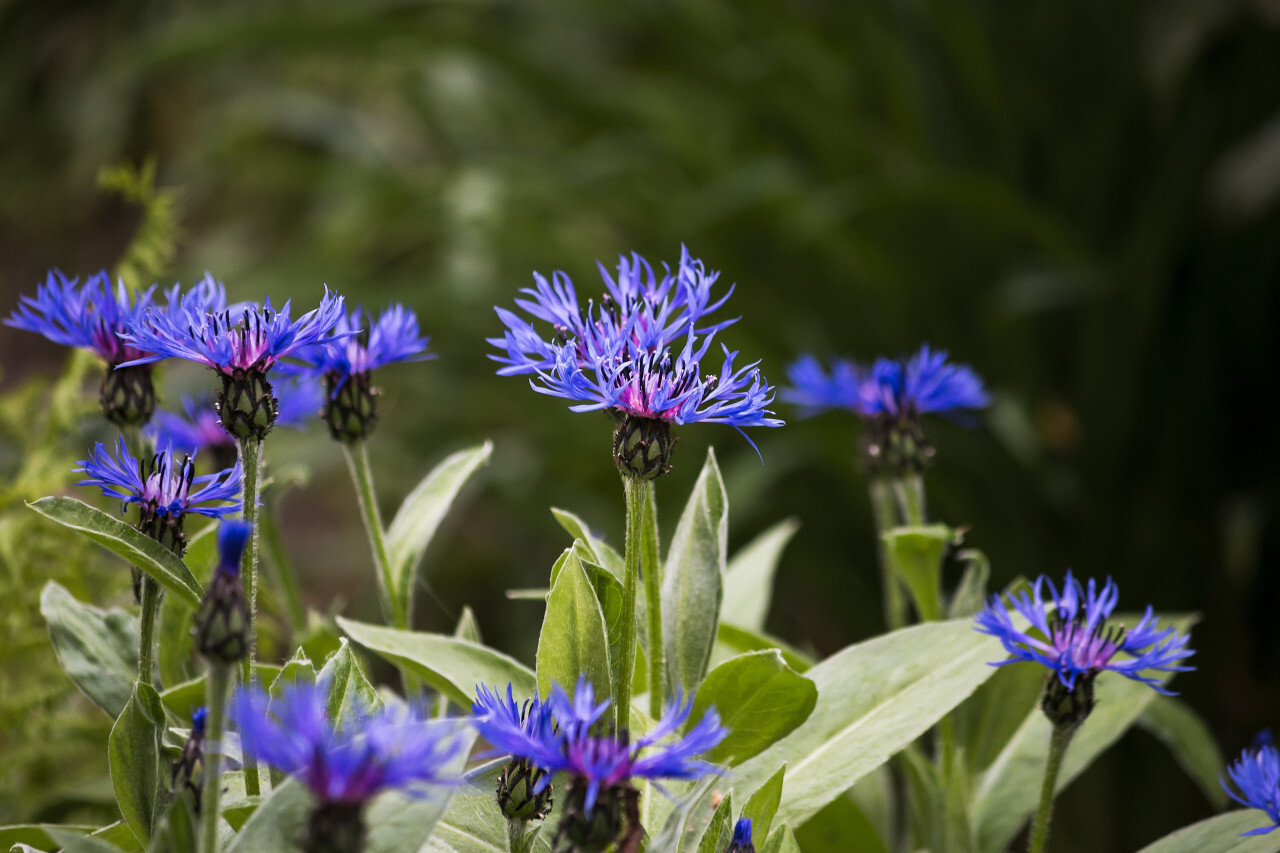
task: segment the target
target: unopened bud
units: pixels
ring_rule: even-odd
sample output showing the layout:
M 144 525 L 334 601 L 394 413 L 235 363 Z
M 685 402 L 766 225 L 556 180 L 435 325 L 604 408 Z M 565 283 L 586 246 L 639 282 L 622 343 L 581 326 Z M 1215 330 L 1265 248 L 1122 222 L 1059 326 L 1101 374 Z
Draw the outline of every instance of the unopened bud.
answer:
M 507 818 L 524 821 L 545 819 L 551 810 L 553 802 L 553 792 L 550 782 L 543 788 L 535 793 L 539 783 L 546 775 L 545 771 L 535 767 L 526 759 L 513 759 L 504 766 L 498 777 L 496 789 L 496 799 L 503 813 Z
M 220 373 L 221 387 L 216 396 L 215 403 L 223 429 L 230 435 L 238 439 L 254 438 L 261 440 L 272 430 L 278 414 L 278 403 L 270 383 L 263 372 L 257 369 L 235 368 L 231 374 Z
M 615 431 L 613 447 L 614 461 L 625 476 L 643 480 L 653 480 L 669 471 L 672 454 L 677 440 L 671 437 L 669 422 L 654 418 L 644 418 L 628 415 L 621 420 Z
M 120 368 L 108 364 L 100 389 L 99 401 L 103 416 L 110 422 L 121 427 L 140 427 L 149 422 L 155 409 L 156 397 L 151 365 L 147 364 Z
M 196 618 L 196 646 L 202 655 L 211 660 L 227 664 L 238 662 L 245 657 L 252 639 L 249 630 L 249 615 L 240 572 L 240 564 L 244 549 L 252 532 L 252 525 L 241 521 L 224 521 L 218 531 L 219 563 Z
M 377 398 L 380 392 L 371 385 L 370 372 L 348 374 L 331 371 L 325 375 L 327 395 L 323 416 L 331 434 L 335 440 L 350 444 L 364 439 L 371 433 L 377 422 Z

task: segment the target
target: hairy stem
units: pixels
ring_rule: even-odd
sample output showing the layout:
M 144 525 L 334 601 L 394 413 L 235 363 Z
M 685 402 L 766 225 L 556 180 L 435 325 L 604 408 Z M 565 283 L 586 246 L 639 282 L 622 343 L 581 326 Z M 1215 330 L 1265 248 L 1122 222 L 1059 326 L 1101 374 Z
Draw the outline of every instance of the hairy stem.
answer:
M 220 819 L 221 773 L 225 713 L 232 673 L 230 665 L 210 661 L 207 672 L 206 687 L 206 703 L 208 715 L 206 721 L 206 745 L 201 805 L 199 853 L 218 853 L 218 826 Z
M 629 726 L 632 677 L 634 672 L 637 642 L 636 597 L 641 565 L 641 544 L 645 495 L 645 485 L 642 480 L 623 474 L 626 508 L 625 572 L 620 631 L 622 638 L 621 660 L 618 667 L 619 683 L 614 685 L 614 709 L 616 725 L 621 728 Z M 655 643 L 650 637 L 650 646 Z
M 152 684 L 155 665 L 155 629 L 163 593 L 157 580 L 144 574 L 142 583 L 138 679 L 141 683 Z
M 1038 808 L 1035 817 L 1028 847 L 1029 853 L 1043 853 L 1047 842 L 1049 826 L 1056 787 L 1056 782 L 1066 750 L 1078 726 L 1074 725 L 1055 725 L 1052 731 L 1049 749 Z
M 666 696 L 665 684 L 666 662 L 661 597 L 661 568 L 658 555 L 656 504 L 654 483 L 650 481 L 637 481 L 642 491 L 641 522 L 641 569 L 644 577 L 648 624 L 649 666 L 649 701 L 650 715 L 655 721 L 661 717 Z
M 877 552 L 881 572 L 885 618 L 888 628 L 894 631 L 907 625 L 907 603 L 901 581 L 897 577 L 889 561 L 883 535 L 898 525 L 897 508 L 892 486 L 886 478 L 876 477 L 871 479 L 869 487 L 877 540 Z
M 257 582 L 259 558 L 259 509 L 260 477 L 262 465 L 262 441 L 256 438 L 251 437 L 238 440 L 239 459 L 243 470 L 242 507 L 243 519 L 253 527 L 243 560 L 242 573 L 248 617 L 245 633 L 249 639 L 247 654 L 241 663 L 242 682 L 247 686 L 251 683 L 253 665 L 256 651 L 256 614 Z M 246 756 L 245 765 L 246 794 L 255 795 L 261 793 L 258 765 Z
M 352 444 L 341 443 L 355 489 L 374 564 L 384 618 L 395 627 L 404 630 L 410 629 L 412 606 L 412 590 L 406 591 L 405 600 L 398 606 L 393 597 L 394 585 L 385 535 L 378 508 L 366 443 L 362 440 Z

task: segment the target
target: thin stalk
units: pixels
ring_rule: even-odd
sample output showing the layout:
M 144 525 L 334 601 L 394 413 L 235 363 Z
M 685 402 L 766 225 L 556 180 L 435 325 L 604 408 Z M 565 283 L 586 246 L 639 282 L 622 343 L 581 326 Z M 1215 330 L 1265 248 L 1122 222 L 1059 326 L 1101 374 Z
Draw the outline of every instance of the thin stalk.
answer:
M 410 628 L 412 608 L 412 590 L 406 591 L 406 599 L 402 607 L 397 607 L 393 601 L 392 594 L 394 587 L 385 535 L 378 509 L 366 443 L 362 440 L 353 444 L 341 443 L 356 490 L 357 498 L 369 543 L 377 579 L 384 618 L 395 627 L 406 631 Z
M 919 526 L 925 523 L 926 506 L 923 479 L 920 474 L 905 474 L 894 480 L 894 488 L 906 524 L 912 526 Z
M 201 807 L 199 853 L 218 853 L 218 827 L 220 816 L 221 773 L 225 711 L 231 681 L 232 667 L 221 663 L 210 662 L 207 673 L 206 686 L 206 705 L 209 713 L 206 722 L 206 748 Z
M 1039 802 L 1033 825 L 1028 848 L 1029 853 L 1043 853 L 1047 842 L 1049 826 L 1056 787 L 1056 782 L 1066 750 L 1078 725 L 1058 725 L 1053 727 Z
M 155 667 L 155 630 L 162 598 L 160 585 L 154 578 L 144 574 L 142 585 L 138 681 L 145 684 L 153 684 L 153 675 Z
M 660 719 L 666 697 L 665 681 L 666 671 L 665 643 L 661 605 L 661 568 L 658 556 L 656 505 L 655 490 L 653 481 L 631 481 L 640 484 L 643 494 L 640 559 L 645 588 L 648 621 L 649 673 L 648 680 L 650 717 L 655 720 Z
M 532 842 L 536 836 L 531 836 L 526 833 L 527 821 L 512 818 L 507 818 L 506 822 L 509 853 L 528 853 L 532 848 Z
M 630 704 L 637 643 L 636 597 L 641 565 L 641 544 L 645 495 L 645 485 L 643 481 L 623 474 L 626 505 L 625 572 L 620 631 L 622 639 L 621 659 L 618 669 L 620 676 L 619 683 L 614 686 L 613 705 L 617 727 L 628 727 L 630 720 Z M 654 638 L 650 637 L 650 646 L 654 646 Z
M 869 488 L 877 539 L 877 551 L 881 572 L 886 623 L 891 631 L 899 629 L 907 624 L 907 602 L 902 585 L 889 562 L 883 535 L 898 525 L 898 514 L 892 487 L 889 481 L 881 477 L 876 477 L 870 480 Z
M 296 634 L 306 630 L 306 612 L 297 578 L 284 550 L 274 512 L 271 507 L 266 507 L 260 515 L 260 528 L 263 549 L 269 558 L 264 565 L 269 567 L 274 585 L 278 588 L 287 609 L 292 630 Z
M 262 442 L 258 439 L 251 437 L 238 440 L 238 452 L 243 471 L 242 508 L 243 519 L 253 527 L 244 558 L 242 573 L 246 598 L 248 619 L 246 628 L 249 641 L 247 653 L 241 664 L 242 681 L 246 686 L 251 683 L 253 666 L 256 650 L 256 616 L 257 574 L 259 559 L 259 506 L 260 478 L 262 462 Z M 261 792 L 258 763 L 245 757 L 245 782 L 247 795 L 257 795 Z

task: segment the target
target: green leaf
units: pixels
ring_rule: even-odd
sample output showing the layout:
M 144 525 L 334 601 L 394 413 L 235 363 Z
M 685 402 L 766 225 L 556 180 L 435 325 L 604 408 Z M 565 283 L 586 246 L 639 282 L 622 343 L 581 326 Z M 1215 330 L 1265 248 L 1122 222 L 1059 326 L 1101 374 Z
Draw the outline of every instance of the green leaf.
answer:
M 735 554 L 728 564 L 725 575 L 724 596 L 720 610 L 720 620 L 757 632 L 763 631 L 771 600 L 775 574 L 782 552 L 799 527 L 799 522 L 792 517 L 777 523 Z
M 990 574 L 990 562 L 982 551 L 975 549 L 967 549 L 958 553 L 958 558 L 967 564 L 960 582 L 948 606 L 948 618 L 953 619 L 970 617 L 982 610 L 986 603 L 988 585 Z
M 1276 853 L 1278 841 L 1272 834 L 1241 838 L 1242 833 L 1265 826 L 1270 823 L 1264 814 L 1256 810 L 1247 809 L 1234 811 L 1219 815 L 1182 828 L 1142 849 L 1137 853 Z
M 1038 708 L 1032 707 L 1021 725 L 993 763 L 976 780 L 973 802 L 973 820 L 977 830 L 980 851 L 987 853 L 1004 850 L 1037 805 L 1039 786 L 1048 752 L 1050 725 Z M 1060 792 L 1133 724 L 1158 695 L 1151 687 L 1111 672 L 1102 672 L 1095 682 L 1096 707 L 1074 737 L 1066 752 L 1056 789 Z
M 474 611 L 468 606 L 464 605 L 453 635 L 456 638 L 479 644 L 483 642 L 479 626 Z
M 65 588 L 53 581 L 47 581 L 41 594 L 40 609 L 47 622 L 55 653 L 64 671 L 81 691 L 114 719 L 119 716 L 133 693 L 133 683 L 137 676 L 139 640 L 137 620 L 120 609 L 102 610 L 79 602 Z
M 197 708 L 205 704 L 206 698 L 205 675 L 170 687 L 160 693 L 161 702 L 174 715 L 182 719 L 190 719 L 192 712 Z M 270 684 L 280 675 L 281 667 L 271 664 L 255 663 L 253 670 L 254 681 L 263 684 Z
M 593 586 L 586 573 L 578 556 L 571 547 L 566 553 L 564 562 L 549 596 L 537 650 L 536 671 L 539 694 L 544 697 L 549 696 L 553 682 L 572 693 L 580 675 L 585 675 L 594 687 L 596 696 L 611 695 L 612 691 L 608 651 L 609 641 L 603 614 Z
M 617 684 L 622 677 L 620 670 L 622 635 L 621 622 L 624 588 L 622 584 L 606 569 L 589 562 L 583 561 L 582 566 L 592 586 L 603 616 L 608 640 L 608 654 L 610 665 L 610 676 L 612 683 Z M 646 665 L 639 652 L 636 661 L 636 671 L 643 673 Z M 638 605 L 637 616 L 637 624 L 643 617 L 643 612 Z
M 337 617 L 337 623 L 354 641 L 377 654 L 403 670 L 417 676 L 455 702 L 467 708 L 474 699 L 476 686 L 482 683 L 503 689 L 510 682 L 516 695 L 532 696 L 536 688 L 536 678 L 531 670 L 508 656 L 488 647 L 446 635 L 393 629 Z
M 726 848 L 731 837 L 733 824 L 733 813 L 731 795 L 725 794 L 714 811 L 702 835 L 696 853 L 719 853 Z
M 722 663 L 709 673 L 698 690 L 690 719 L 694 723 L 701 720 L 708 707 L 714 705 L 729 733 L 719 745 L 705 755 L 713 763 L 727 763 L 732 767 L 756 755 L 793 731 L 809 717 L 817 702 L 818 690 L 812 681 L 788 668 L 779 650 L 768 650 L 745 654 Z
M 144 849 L 124 819 L 90 832 L 91 837 L 99 838 L 112 844 L 129 853 L 140 853 Z
M 493 443 L 487 441 L 480 445 L 452 454 L 435 467 L 404 500 L 386 532 L 386 539 L 393 589 L 389 590 L 394 606 L 402 613 L 407 613 L 409 598 L 413 593 L 419 563 L 442 520 L 468 478 L 490 458 Z
M 994 673 L 988 662 L 1006 657 L 998 641 L 975 631 L 970 620 L 917 625 L 849 647 L 813 667 L 806 674 L 818 688 L 818 701 L 809 719 L 794 732 L 736 770 L 735 777 L 741 785 L 762 784 L 784 760 L 788 763 L 788 778 L 779 812 L 781 819 L 798 825 L 922 734 Z
M 894 528 L 882 534 L 886 557 L 896 574 L 906 585 L 911 593 L 922 621 L 934 621 L 943 617 L 940 596 L 941 565 L 944 554 L 954 538 L 954 532 L 944 524 Z
M 305 652 L 300 647 L 284 665 L 274 680 L 270 683 L 269 692 L 272 697 L 280 696 L 286 686 L 310 683 L 314 685 L 317 676 L 314 665 Z M 340 643 L 339 650 L 345 647 L 345 637 Z
M 769 831 L 781 800 L 785 777 L 786 765 L 782 764 L 770 778 L 751 795 L 743 809 L 742 816 L 752 820 L 753 838 L 767 839 Z
M 49 833 L 49 829 L 57 829 L 69 833 L 80 835 L 88 834 L 92 828 L 88 826 L 77 826 L 42 824 L 25 824 L 0 827 L 0 850 L 7 850 L 18 845 L 26 845 L 36 848 L 48 848 L 56 844 Z
M 161 681 L 165 686 L 178 684 L 198 676 L 200 669 L 195 658 L 193 629 L 195 612 L 178 597 L 166 595 L 162 600 L 157 625 L 157 662 Z
M 164 813 L 156 824 L 152 840 L 146 853 L 187 853 L 198 849 L 198 822 L 192 805 L 194 799 L 189 791 L 180 796 L 172 799 Z
M 336 725 L 340 726 L 382 707 L 382 700 L 367 679 L 346 638 L 342 638 L 339 650 L 330 657 L 317 677 L 317 682 L 327 682 L 329 693 L 326 708 L 326 717 Z
M 788 666 L 800 673 L 804 673 L 815 664 L 813 658 L 775 637 L 765 634 L 751 631 L 732 624 L 721 622 L 718 627 L 716 645 L 713 649 L 712 663 L 716 665 L 744 653 L 777 648 L 782 654 Z
M 663 573 L 661 594 L 670 690 L 681 688 L 686 692 L 692 692 L 704 677 L 716 636 L 721 602 L 727 538 L 727 498 L 713 449 L 709 448 L 707 458 L 673 536 Z
M 191 608 L 198 608 L 203 596 L 203 589 L 180 559 L 166 548 L 128 524 L 106 513 L 72 498 L 62 497 L 47 497 L 28 504 L 31 509 L 68 528 L 81 533 L 125 559 L 156 580 L 170 593 L 181 598 Z
M 1164 743 L 1178 762 L 1216 808 L 1221 809 L 1227 805 L 1228 797 L 1218 780 L 1225 761 L 1213 735 L 1203 720 L 1186 704 L 1171 696 L 1157 695 L 1138 719 L 1138 725 L 1152 734 Z
M 989 767 L 998 757 L 1025 719 L 1023 710 L 1037 707 L 1045 682 L 1045 670 L 1034 666 L 1003 666 L 962 705 L 952 715 L 958 742 L 962 744 L 971 767 L 976 772 Z
M 760 853 L 801 853 L 800 848 L 789 826 L 784 823 L 774 830 L 763 844 L 759 847 Z
M 52 841 L 62 849 L 62 853 L 121 853 L 121 848 L 103 839 L 84 835 L 57 827 L 50 827 L 48 831 Z
M 587 525 L 576 515 L 568 511 L 552 507 L 551 511 L 557 522 L 576 540 L 581 540 L 590 552 L 592 561 L 609 571 L 616 579 L 625 580 L 625 559 L 602 539 L 594 536 Z
M 162 776 L 160 771 L 161 739 L 166 726 L 164 710 L 159 696 L 150 685 L 138 683 L 131 697 L 111 730 L 108 745 L 108 757 L 112 782 L 121 812 L 138 839 L 144 843 L 149 842 L 152 825 L 156 817 Z
M 364 853 L 417 853 L 448 808 L 453 790 L 445 788 L 435 788 L 429 797 L 416 797 L 397 791 L 385 792 L 372 801 L 365 816 L 369 834 Z M 315 802 L 309 791 L 295 779 L 289 779 L 269 796 L 246 823 L 226 853 L 260 853 L 294 850 Z M 464 748 L 447 763 L 442 774 L 462 773 L 475 735 L 464 727 L 457 736 L 465 739 Z M 426 724 L 457 730 L 455 721 L 434 721 Z
M 508 853 L 508 846 L 506 824 L 493 794 L 498 774 L 506 762 L 505 758 L 491 761 L 466 773 L 467 784 L 459 789 L 448 810 L 419 853 Z M 534 850 L 544 853 L 550 849 L 548 840 L 558 822 L 560 800 L 558 796 L 544 826 L 550 828 L 536 839 Z

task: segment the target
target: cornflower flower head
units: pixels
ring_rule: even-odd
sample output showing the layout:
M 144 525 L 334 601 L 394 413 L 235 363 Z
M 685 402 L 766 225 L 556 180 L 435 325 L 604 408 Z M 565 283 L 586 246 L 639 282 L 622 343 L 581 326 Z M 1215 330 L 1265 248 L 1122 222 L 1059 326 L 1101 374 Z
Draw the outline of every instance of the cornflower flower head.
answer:
M 222 522 L 217 533 L 219 561 L 195 619 L 195 646 L 206 659 L 223 664 L 233 664 L 243 659 L 251 646 L 249 605 L 246 601 L 241 574 L 241 566 L 245 549 L 253 533 L 253 525 L 241 520 L 228 519 Z
M 148 353 L 123 338 L 125 331 L 152 306 L 154 286 L 132 296 L 121 280 L 113 287 L 105 271 L 91 276 L 81 285 L 78 279 L 69 279 L 59 271 L 48 272 L 45 283 L 39 286 L 34 297 L 23 296 L 19 306 L 5 322 L 9 326 L 37 333 L 56 343 L 93 352 L 106 362 L 106 372 L 100 387 L 99 402 L 104 418 L 121 427 L 138 426 L 149 421 L 155 405 L 155 391 L 150 368 L 139 366 L 116 369 L 121 365 L 144 357 Z
M 1093 684 L 1098 673 L 1107 670 L 1147 684 L 1161 694 L 1171 695 L 1159 677 L 1142 673 L 1177 672 L 1195 669 L 1179 663 L 1195 653 L 1188 646 L 1189 636 L 1177 632 L 1174 627 L 1160 628 L 1150 606 L 1134 628 L 1126 630 L 1122 625 L 1107 623 L 1118 602 L 1118 588 L 1109 578 L 1100 590 L 1092 578 L 1085 587 L 1068 572 L 1061 591 L 1045 575 L 1036 580 L 1030 596 L 1025 591 L 1008 597 L 1013 609 L 1029 622 L 1038 635 L 1018 629 L 1000 596 L 993 595 L 986 608 L 975 617 L 976 629 L 999 639 L 1011 658 L 991 664 L 998 666 L 1019 661 L 1031 661 L 1050 670 L 1041 707 L 1054 725 L 1076 725 L 1087 717 L 1094 705 Z M 1116 659 L 1121 651 L 1128 657 Z
M 682 702 L 679 694 L 668 705 L 652 731 L 632 741 L 625 729 L 610 732 L 601 720 L 611 701 L 595 702 L 593 686 L 581 676 L 572 699 L 556 684 L 548 701 L 556 726 L 530 725 L 513 715 L 514 699 L 504 702 L 487 690 L 480 691 L 473 707 L 479 732 L 498 748 L 511 751 L 513 757 L 525 759 L 549 774 L 565 772 L 570 780 L 557 839 L 565 839 L 581 851 L 600 851 L 621 837 L 625 823 L 636 825 L 638 791 L 631 784 L 632 779 L 694 779 L 717 772 L 713 765 L 697 757 L 722 741 L 727 733 L 713 707 L 684 736 L 671 739 L 690 715 L 694 701 Z
M 758 362 L 735 368 L 738 354 L 722 347 L 724 356 L 718 374 L 703 373 L 703 363 L 717 332 L 735 320 L 704 324 L 705 317 L 723 305 L 729 293 L 712 302 L 710 292 L 719 275 L 709 272 L 685 250 L 676 274 L 657 279 L 651 267 L 637 256 L 621 263 L 616 281 L 602 269 L 608 292 L 599 305 L 589 302 L 584 312 L 567 277 L 557 273 L 554 285 L 537 275 L 538 289 L 524 291 L 531 299 L 516 300 L 520 309 L 551 326 L 551 338 L 544 337 L 529 323 L 506 309 L 496 309 L 507 327 L 506 336 L 488 341 L 506 352 L 492 357 L 503 365 L 500 375 L 529 374 L 533 390 L 573 401 L 572 412 L 608 410 L 619 422 L 614 438 L 614 460 L 625 475 L 650 480 L 668 471 L 673 449 L 670 425 L 702 422 L 727 424 L 736 428 L 783 425 L 766 407 L 773 401 L 773 389 L 759 373 Z
M 143 320 L 134 323 L 124 337 L 153 354 L 128 364 L 148 363 L 176 356 L 203 364 L 217 372 L 222 384 L 216 402 L 223 428 L 236 439 L 263 438 L 272 428 L 278 416 L 278 403 L 266 374 L 282 359 L 302 349 L 337 339 L 330 331 L 344 312 L 344 299 L 326 290 L 319 307 L 293 320 L 290 300 L 277 312 L 268 298 L 262 306 L 249 304 L 215 307 L 200 299 L 172 294 L 166 311 L 149 310 Z M 222 287 L 206 278 L 206 286 Z
M 499 753 L 511 753 L 514 757 L 503 768 L 498 777 L 495 793 L 497 801 L 505 816 L 517 820 L 545 819 L 553 804 L 552 776 L 529 757 L 519 755 L 527 745 L 546 743 L 554 739 L 555 725 L 550 704 L 542 702 L 536 696 L 519 704 L 515 700 L 512 686 L 508 685 L 505 699 L 485 685 L 477 687 L 477 700 L 472 706 L 474 717 L 472 721 L 482 737 Z
M 348 443 L 364 439 L 376 425 L 378 388 L 373 386 L 371 374 L 376 369 L 396 362 L 434 358 L 426 352 L 428 340 L 420 334 L 417 316 L 403 305 L 393 304 L 371 325 L 360 308 L 338 319 L 333 332 L 340 339 L 300 350 L 295 355 L 305 366 L 293 369 L 324 382 L 327 393 L 323 407 L 323 416 L 334 439 Z
M 756 849 L 753 843 L 752 834 L 752 819 L 744 817 L 739 819 L 735 825 L 730 845 L 726 853 L 756 853 Z
M 364 807 L 382 791 L 398 789 L 417 796 L 427 795 L 432 788 L 457 786 L 462 781 L 447 764 L 458 755 L 463 743 L 448 728 L 418 718 L 405 707 L 357 708 L 352 720 L 340 725 L 326 716 L 329 685 L 323 681 L 316 684 L 299 684 L 285 688 L 284 694 L 273 701 L 262 688 L 239 689 L 231 701 L 230 716 L 238 729 L 244 749 L 269 766 L 298 778 L 312 793 L 318 803 L 311 814 L 303 845 L 304 853 L 326 853 L 330 851 L 360 851 L 365 839 Z
M 1269 834 L 1280 827 L 1280 757 L 1269 730 L 1265 730 L 1258 735 L 1252 746 L 1244 750 L 1241 756 L 1228 766 L 1227 771 L 1231 784 L 1220 780 L 1225 791 L 1235 800 L 1246 807 L 1263 811 L 1271 824 L 1240 834 L 1246 836 Z
M 951 414 L 985 407 L 990 402 L 981 380 L 968 366 L 949 364 L 946 351 L 934 351 L 926 343 L 917 353 L 904 361 L 880 357 L 868 368 L 846 359 L 834 359 L 829 373 L 815 357 L 805 354 L 788 368 L 789 386 L 782 391 L 782 399 L 797 405 L 806 416 L 834 409 L 849 410 L 867 422 L 868 428 L 864 435 L 864 456 L 874 474 L 886 470 L 893 474 L 921 470 L 934 453 L 925 436 L 921 419 L 924 414 Z
M 72 470 L 88 475 L 78 485 L 99 486 L 104 494 L 122 499 L 122 514 L 131 503 L 140 509 L 138 529 L 165 545 L 179 557 L 185 552 L 186 541 L 183 529 L 185 517 L 191 513 L 217 519 L 241 511 L 240 493 L 242 473 L 239 463 L 213 474 L 196 477 L 193 457 L 167 450 L 156 453 L 148 459 L 134 459 L 122 437 L 117 439 L 114 455 L 101 442 L 97 442 L 87 458 L 78 462 L 79 467 Z

